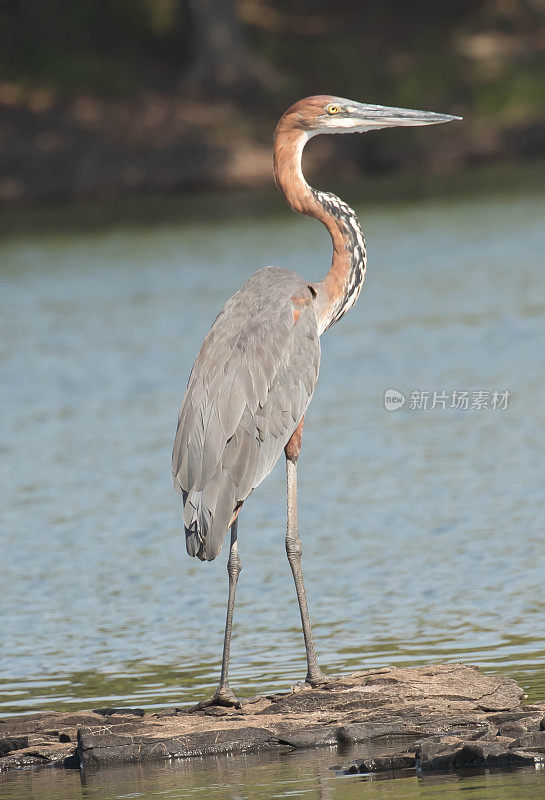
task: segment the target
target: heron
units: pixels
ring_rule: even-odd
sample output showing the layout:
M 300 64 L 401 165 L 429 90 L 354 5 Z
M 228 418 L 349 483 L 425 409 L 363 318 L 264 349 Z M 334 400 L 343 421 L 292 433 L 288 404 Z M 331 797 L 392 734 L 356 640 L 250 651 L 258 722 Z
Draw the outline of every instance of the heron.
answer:
M 280 118 L 274 136 L 274 177 L 292 210 L 323 222 L 331 237 L 333 251 L 330 269 L 322 280 L 314 283 L 287 269 L 269 266 L 258 270 L 224 306 L 205 338 L 193 366 L 179 415 L 172 462 L 174 486 L 182 495 L 186 549 L 190 556 L 209 561 L 216 558 L 230 529 L 230 549 L 228 559 L 228 598 L 220 682 L 215 694 L 197 704 L 197 709 L 212 705 L 235 706 L 240 703 L 230 686 L 228 676 L 231 636 L 237 583 L 242 566 L 238 551 L 238 520 L 243 503 L 271 471 L 284 451 L 286 463 L 287 503 L 286 553 L 295 583 L 307 659 L 306 683 L 315 687 L 330 680 L 319 667 L 313 640 L 301 563 L 302 547 L 297 518 L 297 463 L 301 448 L 305 413 L 313 395 L 319 374 L 321 335 L 339 321 L 358 299 L 366 273 L 366 246 L 363 232 L 355 212 L 334 194 L 312 188 L 304 178 L 301 162 L 305 143 L 318 134 L 360 133 L 391 127 L 425 126 L 462 118 L 433 112 L 367 104 L 329 95 L 317 95 L 297 101 Z

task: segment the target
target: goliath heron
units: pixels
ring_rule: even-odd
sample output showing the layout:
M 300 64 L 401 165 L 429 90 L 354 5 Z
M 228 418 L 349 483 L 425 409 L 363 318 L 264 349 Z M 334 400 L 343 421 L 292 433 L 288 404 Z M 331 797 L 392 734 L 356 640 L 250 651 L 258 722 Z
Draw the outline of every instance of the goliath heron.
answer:
M 301 171 L 302 150 L 309 139 L 317 134 L 363 132 L 395 126 L 417 126 L 448 122 L 459 117 L 435 113 L 363 104 L 334 96 L 313 96 L 297 102 L 283 114 L 276 129 L 274 145 L 274 177 L 292 209 L 320 220 L 330 233 L 333 246 L 332 266 L 321 282 L 310 282 L 289 270 L 269 266 L 256 272 L 226 304 L 204 340 L 193 367 L 179 417 L 173 453 L 174 486 L 182 495 L 186 545 L 189 555 L 210 561 L 218 555 L 228 528 L 232 532 L 228 565 L 229 588 L 221 677 L 217 691 L 209 700 L 201 701 L 200 708 L 213 704 L 232 705 L 239 703 L 228 682 L 230 642 L 236 587 L 241 565 L 237 547 L 238 515 L 245 500 L 271 471 L 284 449 L 287 469 L 287 530 L 285 544 L 298 598 L 307 658 L 307 682 L 315 687 L 327 679 L 319 668 L 314 648 L 301 565 L 302 545 L 297 526 L 297 461 L 301 447 L 304 417 L 317 382 L 320 359 L 320 336 L 344 315 L 358 298 L 366 272 L 365 239 L 355 212 L 335 195 L 310 188 Z

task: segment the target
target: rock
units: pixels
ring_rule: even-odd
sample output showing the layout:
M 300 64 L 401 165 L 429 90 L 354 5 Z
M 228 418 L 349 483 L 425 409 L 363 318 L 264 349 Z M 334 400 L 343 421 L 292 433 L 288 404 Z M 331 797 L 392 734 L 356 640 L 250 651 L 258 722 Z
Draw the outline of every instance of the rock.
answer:
M 275 746 L 275 741 L 270 731 L 266 729 L 248 727 L 234 730 L 204 731 L 188 736 L 160 737 L 125 736 L 121 733 L 96 733 L 89 729 L 83 729 L 78 732 L 78 743 L 77 752 L 83 767 L 125 763 L 139 763 L 176 758 L 213 755 L 234 752 L 254 752 Z
M 127 715 L 134 716 L 143 717 L 145 713 L 143 709 L 137 708 L 104 708 L 100 709 L 96 709 L 92 712 L 105 717 L 110 717 L 114 715 Z
M 414 753 L 398 753 L 386 756 L 373 758 L 367 758 L 362 760 L 342 771 L 343 774 L 357 774 L 377 772 L 385 772 L 409 769 L 415 768 L 416 758 Z
M 394 718 L 390 723 L 385 722 L 379 723 L 356 723 L 339 728 L 337 734 L 338 741 L 343 744 L 348 744 L 368 742 L 383 738 L 391 738 L 406 735 L 411 728 L 402 722 L 398 718 Z
M 442 741 L 423 741 L 418 744 L 416 751 L 416 766 L 423 771 L 439 770 L 443 771 L 470 767 L 517 766 L 534 765 L 540 762 L 540 756 L 517 749 L 511 749 L 508 745 L 494 742 L 454 741 L 440 740 Z
M 468 720 L 436 714 L 431 716 L 422 715 L 392 716 L 387 721 L 360 723 L 355 723 L 339 728 L 337 735 L 340 743 L 349 744 L 377 741 L 382 739 L 405 738 L 415 741 L 423 736 L 434 736 L 447 733 L 451 735 L 462 735 L 467 739 L 477 739 L 488 734 L 490 727 L 486 722 L 468 722 Z
M 76 765 L 70 762 L 74 754 L 74 748 L 73 744 L 51 743 L 42 743 L 37 746 L 27 747 L 12 751 L 6 756 L 0 759 L 0 771 L 12 768 L 18 768 L 32 766 L 48 766 L 57 765 L 69 767 L 79 766 L 79 760 Z
M 28 736 L 24 735 L 8 737 L 0 739 L 0 757 L 3 757 L 12 751 L 16 750 L 20 750 L 28 747 Z
M 337 745 L 337 731 L 335 727 L 313 726 L 310 727 L 278 734 L 276 738 L 279 743 L 289 745 L 296 749 L 304 749 L 312 747 L 327 746 Z
M 488 715 L 488 720 L 498 726 L 498 730 L 504 725 L 511 723 L 519 725 L 525 731 L 538 731 L 540 724 L 541 714 L 530 707 L 525 706 L 523 710 L 508 712 L 495 713 Z
M 217 706 L 211 706 L 211 707 L 204 709 L 203 712 L 205 716 L 214 716 L 218 717 L 223 716 L 228 716 L 232 715 L 231 709 L 225 707 Z
M 317 707 L 322 711 L 346 712 L 352 710 L 373 710 L 388 703 L 388 699 L 376 696 L 374 692 L 369 692 L 364 689 L 360 691 L 351 691 L 345 690 L 340 692 L 317 689 L 310 694 L 306 688 L 301 691 L 287 695 L 276 695 L 271 703 L 258 713 L 265 715 L 276 714 L 313 712 Z
M 376 772 L 391 771 L 405 769 L 410 769 L 415 767 L 416 758 L 414 753 L 402 753 L 387 756 L 364 759 L 359 766 L 359 772 Z
M 215 755 L 220 753 L 279 752 L 321 746 L 338 746 L 340 753 L 363 757 L 354 767 L 364 772 L 390 771 L 414 767 L 416 757 L 422 769 L 450 769 L 461 763 L 522 764 L 539 759 L 545 732 L 538 729 L 545 712 L 545 705 L 521 706 L 522 690 L 509 678 L 484 675 L 472 666 L 450 664 L 408 669 L 390 667 L 345 675 L 317 689 L 299 685 L 289 692 L 262 697 L 237 709 L 212 707 L 195 713 L 177 709 L 168 713 L 148 714 L 137 708 L 105 708 L 77 713 L 39 714 L 0 720 L 0 769 L 54 764 L 69 767 L 146 762 Z
M 519 722 L 515 721 L 503 723 L 499 728 L 498 732 L 498 736 L 517 737 L 527 732 L 527 730 L 525 726 Z
M 525 733 L 510 744 L 510 747 L 528 750 L 536 751 L 545 755 L 545 731 L 539 731 L 537 732 L 529 732 Z

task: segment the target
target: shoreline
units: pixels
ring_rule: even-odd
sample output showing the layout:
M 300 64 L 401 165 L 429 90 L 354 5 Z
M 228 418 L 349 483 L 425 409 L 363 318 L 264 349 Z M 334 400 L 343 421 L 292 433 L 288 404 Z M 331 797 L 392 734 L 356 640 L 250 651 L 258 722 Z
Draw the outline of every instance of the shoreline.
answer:
M 149 228 L 160 225 L 184 225 L 257 219 L 261 221 L 282 216 L 288 221 L 293 217 L 280 193 L 275 189 L 271 175 L 268 188 L 209 189 L 205 191 L 153 193 L 116 198 L 95 198 L 47 203 L 32 203 L 0 207 L 0 240 L 7 241 L 29 235 L 65 232 L 98 232 L 119 227 Z M 492 195 L 499 198 L 527 194 L 543 195 L 543 175 L 545 160 L 528 162 L 469 168 L 457 173 L 434 175 L 412 172 L 358 178 L 351 182 L 333 181 L 329 188 L 344 198 L 359 211 L 412 202 L 445 201 L 470 198 L 474 200 Z

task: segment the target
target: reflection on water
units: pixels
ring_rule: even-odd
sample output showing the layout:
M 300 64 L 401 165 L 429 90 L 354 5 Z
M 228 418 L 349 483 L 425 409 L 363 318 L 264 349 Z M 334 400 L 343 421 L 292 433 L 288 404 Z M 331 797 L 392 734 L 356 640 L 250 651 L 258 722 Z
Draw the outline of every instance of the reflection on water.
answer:
M 544 698 L 543 491 L 544 413 L 543 270 L 545 198 L 513 197 L 506 199 L 415 204 L 361 214 L 369 245 L 368 277 L 358 305 L 323 340 L 322 376 L 307 418 L 300 468 L 300 519 L 306 580 L 321 663 L 330 672 L 382 665 L 464 660 L 517 677 L 534 699 Z M 210 565 L 188 559 L 180 532 L 179 500 L 170 486 L 170 454 L 177 413 L 193 358 L 217 311 L 253 270 L 268 263 L 291 267 L 314 280 L 328 268 L 329 244 L 319 224 L 286 215 L 276 220 L 184 225 L 89 234 L 46 235 L 5 242 L 1 247 L 1 436 L 3 501 L 1 711 L 7 713 L 113 704 L 151 708 L 193 700 L 213 689 L 218 677 L 226 594 L 226 553 Z M 281 465 L 247 502 L 238 528 L 242 563 L 232 651 L 232 683 L 243 696 L 298 680 L 304 675 L 304 651 L 291 575 L 284 553 L 285 499 Z M 384 411 L 383 391 L 391 386 L 401 391 L 510 390 L 508 410 Z M 411 777 L 406 789 L 417 797 L 421 784 Z M 50 782 L 75 779 L 50 775 Z
M 76 771 L 46 770 L 28 771 L 0 776 L 0 789 L 3 800 L 56 800 L 61 797 L 107 800 L 137 798 L 148 800 L 155 798 L 204 798 L 212 800 L 269 800 L 273 798 L 305 797 L 309 800 L 364 800 L 377 797 L 395 800 L 442 800 L 461 799 L 471 793 L 472 800 L 533 800 L 545 791 L 545 774 L 544 770 L 528 769 L 502 772 L 470 770 L 453 775 L 436 775 L 416 776 L 414 771 L 406 771 L 393 780 L 391 775 L 344 776 L 338 770 L 350 763 L 350 758 L 338 754 L 334 747 L 311 752 L 301 751 L 280 756 L 238 755 L 185 760 L 149 767 L 134 765 L 80 774 Z

